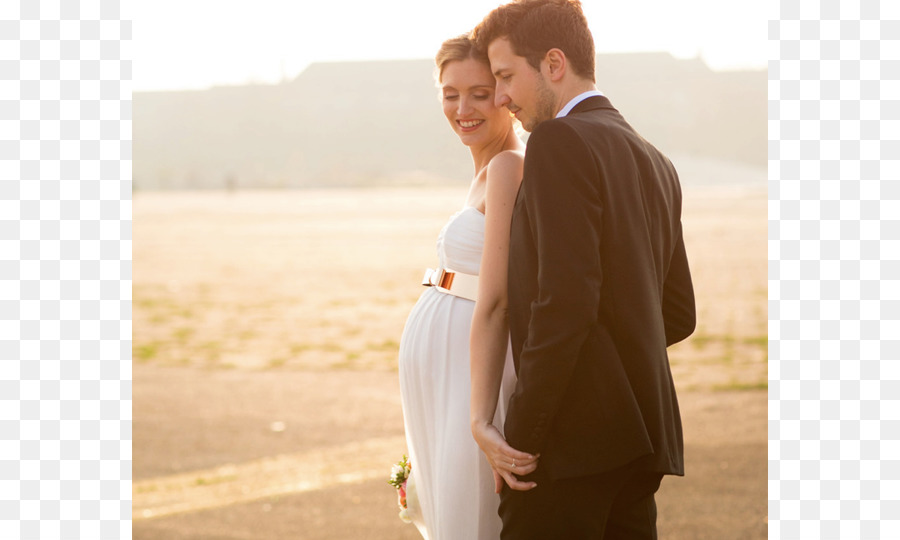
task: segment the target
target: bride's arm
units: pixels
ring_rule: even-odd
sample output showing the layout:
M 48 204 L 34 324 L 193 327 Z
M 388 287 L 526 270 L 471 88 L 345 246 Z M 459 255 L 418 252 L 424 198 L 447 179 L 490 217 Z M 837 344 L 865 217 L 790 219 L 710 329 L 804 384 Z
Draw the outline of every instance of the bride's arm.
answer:
M 522 175 L 523 160 L 520 153 L 508 151 L 496 155 L 487 167 L 485 206 L 485 240 L 479 276 L 479 286 L 470 335 L 471 401 L 470 406 L 472 434 L 494 470 L 495 488 L 499 492 L 502 477 L 511 488 L 525 490 L 534 487 L 534 482 L 521 482 L 514 475 L 531 473 L 536 467 L 536 457 L 517 451 L 508 445 L 501 434 L 493 424 L 508 345 L 507 294 L 507 276 L 511 217 Z

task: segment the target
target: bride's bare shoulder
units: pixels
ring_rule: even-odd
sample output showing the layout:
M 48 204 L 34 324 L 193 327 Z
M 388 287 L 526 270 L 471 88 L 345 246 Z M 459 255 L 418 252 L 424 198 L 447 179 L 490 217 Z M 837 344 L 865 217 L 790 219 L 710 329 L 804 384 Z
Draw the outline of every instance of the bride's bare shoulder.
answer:
M 524 161 L 524 152 L 517 150 L 505 150 L 500 152 L 492 158 L 488 165 L 487 171 L 488 175 L 488 181 L 492 178 L 506 178 L 517 182 L 521 180 Z
M 501 166 L 505 165 L 520 166 L 523 164 L 525 155 L 524 150 L 503 150 L 494 156 L 491 160 L 490 165 L 496 164 Z

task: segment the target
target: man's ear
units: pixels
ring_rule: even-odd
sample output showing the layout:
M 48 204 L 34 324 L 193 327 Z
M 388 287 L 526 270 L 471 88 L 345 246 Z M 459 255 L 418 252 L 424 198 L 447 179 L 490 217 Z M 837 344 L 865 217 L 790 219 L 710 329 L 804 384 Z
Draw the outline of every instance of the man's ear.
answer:
M 547 64 L 549 72 L 548 76 L 551 81 L 558 82 L 562 79 L 567 69 L 567 59 L 564 52 L 557 48 L 553 48 L 548 50 L 545 56 L 545 61 Z

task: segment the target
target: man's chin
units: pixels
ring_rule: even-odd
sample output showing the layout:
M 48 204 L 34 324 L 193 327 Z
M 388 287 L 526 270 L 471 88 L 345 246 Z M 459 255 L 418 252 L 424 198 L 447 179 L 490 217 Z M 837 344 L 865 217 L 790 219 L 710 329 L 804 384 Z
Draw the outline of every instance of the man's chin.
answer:
M 556 116 L 534 117 L 524 117 L 523 115 L 519 115 L 518 118 L 524 130 L 530 133 L 539 126 L 539 124 L 547 120 L 553 119 Z
M 529 119 L 526 121 L 521 121 L 522 127 L 525 131 L 531 133 L 537 126 L 540 122 L 533 119 Z

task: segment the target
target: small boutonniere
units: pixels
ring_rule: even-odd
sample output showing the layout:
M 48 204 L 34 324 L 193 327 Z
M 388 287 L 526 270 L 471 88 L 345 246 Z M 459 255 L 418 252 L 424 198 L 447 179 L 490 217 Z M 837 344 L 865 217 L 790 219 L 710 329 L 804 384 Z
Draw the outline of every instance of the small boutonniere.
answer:
M 400 509 L 399 518 L 407 523 L 411 522 L 408 513 L 406 487 L 408 478 L 411 471 L 411 465 L 406 454 L 402 458 L 399 462 L 392 466 L 391 473 L 388 483 L 395 487 L 398 493 L 398 505 Z

